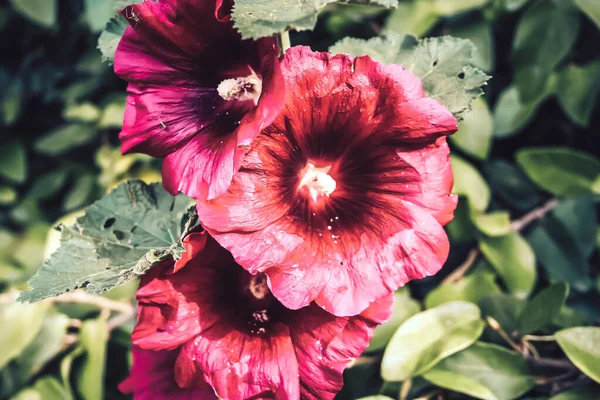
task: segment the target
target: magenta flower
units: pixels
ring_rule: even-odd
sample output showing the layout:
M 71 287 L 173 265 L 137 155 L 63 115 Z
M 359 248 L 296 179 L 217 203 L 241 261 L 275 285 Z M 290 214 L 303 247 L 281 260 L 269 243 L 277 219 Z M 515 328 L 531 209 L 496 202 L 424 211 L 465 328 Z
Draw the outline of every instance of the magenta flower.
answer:
M 129 83 L 127 105 L 121 135 L 123 153 L 140 152 L 156 157 L 164 157 L 163 180 L 165 188 L 174 194 L 180 191 L 197 198 L 214 198 L 226 190 L 234 174 L 240 167 L 246 150 L 259 131 L 270 124 L 281 108 L 284 98 L 284 88 L 278 60 L 278 47 L 275 39 L 245 40 L 234 30 L 229 13 L 232 3 L 221 0 L 160 0 L 148 1 L 126 7 L 121 13 L 131 22 L 119 44 L 115 57 L 115 72 Z
M 298 309 L 314 302 L 336 316 L 352 316 L 363 311 L 375 300 L 389 294 L 409 281 L 436 273 L 446 260 L 449 249 L 448 239 L 442 227 L 452 219 L 458 198 L 450 194 L 453 179 L 445 136 L 458 130 L 456 120 L 438 101 L 426 97 L 419 78 L 399 65 L 382 65 L 366 57 L 355 58 L 312 51 L 306 47 L 294 47 L 286 52 L 281 66 L 286 86 L 285 106 L 274 122 L 255 139 L 240 171 L 236 174 L 228 191 L 217 199 L 197 202 L 198 213 L 206 229 L 220 244 L 231 252 L 238 263 L 253 274 L 264 273 L 273 295 L 287 308 Z
M 342 374 L 347 365 L 366 348 L 377 324 L 390 317 L 393 297 L 387 296 L 373 303 L 362 314 L 351 317 L 335 317 L 314 304 L 298 310 L 288 310 L 273 296 L 267 286 L 264 274 L 252 275 L 236 264 L 232 256 L 205 233 L 192 233 L 185 240 L 186 254 L 176 263 L 166 262 L 143 277 L 137 296 L 139 303 L 138 323 L 132 336 L 133 344 L 143 349 L 156 351 L 180 349 L 174 368 L 174 379 L 180 388 L 205 390 L 208 383 L 219 398 L 230 399 L 271 398 L 284 399 L 332 399 L 343 385 Z
M 130 375 L 126 380 L 119 385 L 119 389 L 124 393 L 133 395 L 134 400 L 216 400 L 217 398 L 209 385 L 200 381 L 195 384 L 196 388 L 182 388 L 177 385 L 174 375 L 174 366 L 180 350 L 165 351 L 155 351 L 143 350 L 135 346 L 132 348 L 133 358 L 133 363 Z

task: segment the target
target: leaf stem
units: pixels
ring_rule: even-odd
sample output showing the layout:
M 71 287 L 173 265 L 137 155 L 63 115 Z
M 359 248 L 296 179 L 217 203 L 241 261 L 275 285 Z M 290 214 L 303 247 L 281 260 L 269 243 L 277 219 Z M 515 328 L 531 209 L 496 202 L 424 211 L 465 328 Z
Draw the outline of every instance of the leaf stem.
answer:
M 559 203 L 558 199 L 553 198 L 544 204 L 544 205 L 531 211 L 520 218 L 512 222 L 510 226 L 511 226 L 512 231 L 517 232 L 521 231 L 523 229 L 528 225 L 534 221 L 543 217 L 549 212 L 556 207 Z
M 556 341 L 556 340 L 555 336 L 551 335 L 542 336 L 530 335 L 524 335 L 521 340 L 532 341 L 551 342 Z
M 500 335 L 504 341 L 508 343 L 513 349 L 520 353 L 521 353 L 522 349 L 518 344 L 514 342 L 501 326 L 497 320 L 489 316 L 485 318 L 489 327 Z
M 49 300 L 54 303 L 75 303 L 93 305 L 101 310 L 105 310 L 123 313 L 129 313 L 134 309 L 132 305 L 121 302 L 111 300 L 107 298 L 89 294 L 81 290 L 65 293 L 57 297 Z
M 398 400 L 407 400 L 409 394 L 412 387 L 412 379 L 410 378 L 403 382 L 399 393 Z
M 559 199 L 553 198 L 540 207 L 535 209 L 524 215 L 520 218 L 511 222 L 510 227 L 513 232 L 519 232 L 531 223 L 543 217 L 559 204 Z M 442 284 L 459 282 L 474 264 L 480 254 L 480 250 L 477 248 L 473 248 L 468 254 L 465 261 L 442 281 Z
M 281 32 L 280 32 L 278 36 L 280 48 L 280 54 L 282 57 L 285 53 L 285 51 L 291 47 L 291 43 L 289 33 L 290 32 L 286 30 Z

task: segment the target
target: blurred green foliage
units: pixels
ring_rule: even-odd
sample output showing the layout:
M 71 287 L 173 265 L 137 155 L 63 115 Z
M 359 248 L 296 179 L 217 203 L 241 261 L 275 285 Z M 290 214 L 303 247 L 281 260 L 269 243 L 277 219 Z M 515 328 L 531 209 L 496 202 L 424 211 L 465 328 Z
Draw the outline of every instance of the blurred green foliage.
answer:
M 346 373 L 346 385 L 338 398 L 465 399 L 600 399 L 600 226 L 597 219 L 600 190 L 600 47 L 600 2 L 596 0 L 401 0 L 393 11 L 358 5 L 328 4 L 322 11 L 314 31 L 291 32 L 292 44 L 307 44 L 322 51 L 347 36 L 366 39 L 390 33 L 433 37 L 448 35 L 471 40 L 477 48 L 474 65 L 494 77 L 464 119 L 457 134 L 451 137 L 454 192 L 461 196 L 455 219 L 447 228 L 452 244 L 450 258 L 440 275 L 412 283 L 397 293 L 394 317 L 378 329 L 369 349 Z M 0 399 L 120 399 L 116 386 L 127 375 L 135 281 L 98 297 L 72 296 L 63 301 L 47 301 L 24 306 L 14 300 L 45 259 L 57 247 L 58 233 L 50 229 L 59 222 L 71 225 L 81 209 L 127 178 L 160 181 L 159 163 L 141 155 L 120 156 L 117 137 L 124 109 L 124 83 L 117 79 L 96 48 L 99 33 L 120 3 L 115 0 L 7 0 L 0 2 L 0 49 L 4 55 L 0 71 L 0 127 L 0 326 Z

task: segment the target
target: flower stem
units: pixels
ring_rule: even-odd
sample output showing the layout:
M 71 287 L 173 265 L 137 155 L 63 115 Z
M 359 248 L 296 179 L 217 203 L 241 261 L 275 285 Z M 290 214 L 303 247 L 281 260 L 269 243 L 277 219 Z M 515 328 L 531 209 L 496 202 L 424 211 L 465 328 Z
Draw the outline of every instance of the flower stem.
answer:
M 280 48 L 281 56 L 285 55 L 285 51 L 291 47 L 291 43 L 289 33 L 290 32 L 286 30 L 281 32 L 280 32 L 278 36 Z

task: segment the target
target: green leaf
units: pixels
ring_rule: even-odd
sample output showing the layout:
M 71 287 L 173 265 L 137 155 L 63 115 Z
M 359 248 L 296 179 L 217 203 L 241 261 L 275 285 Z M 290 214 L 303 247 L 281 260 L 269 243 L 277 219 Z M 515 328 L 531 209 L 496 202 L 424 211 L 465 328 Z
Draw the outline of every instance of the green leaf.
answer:
M 532 119 L 540 105 L 549 97 L 552 92 L 552 86 L 549 82 L 542 91 L 536 92 L 538 96 L 525 103 L 521 98 L 518 89 L 514 86 L 510 86 L 504 89 L 499 95 L 495 105 L 493 114 L 494 124 L 494 136 L 500 138 L 505 138 L 513 135 L 525 128 Z
M 85 103 L 67 105 L 63 112 L 63 116 L 66 120 L 74 122 L 90 123 L 94 123 L 99 119 L 100 115 L 100 111 L 97 106 L 92 103 L 88 102 L 83 102 Z
M 68 394 L 60 383 L 56 378 L 48 376 L 40 379 L 35 382 L 33 388 L 37 390 L 41 395 L 42 400 L 68 400 L 70 399 Z
M 84 0 L 84 16 L 85 20 L 92 32 L 99 32 L 103 30 L 107 22 L 113 15 L 115 11 L 114 8 L 113 0 Z
M 469 40 L 459 39 L 447 36 L 420 40 L 408 35 L 403 37 L 394 34 L 386 37 L 380 37 L 367 40 L 348 38 L 343 39 L 330 48 L 330 53 L 341 53 L 357 56 L 367 55 L 380 62 L 386 64 L 390 63 L 401 64 L 420 78 L 427 96 L 438 100 L 459 119 L 469 110 L 474 99 L 483 94 L 482 87 L 486 85 L 490 77 L 478 69 L 471 66 L 475 48 Z
M 93 140 L 97 136 L 97 132 L 95 128 L 89 125 L 79 124 L 71 124 L 58 127 L 45 135 L 37 139 L 34 143 L 34 149 L 39 153 L 50 156 L 59 156 L 73 149 L 86 144 Z
M 415 315 L 403 323 L 391 339 L 384 353 L 381 368 L 381 377 L 387 381 L 401 381 L 423 373 L 445 358 L 467 347 L 476 341 L 483 331 L 484 323 L 480 317 L 480 312 L 477 306 L 471 303 L 463 302 L 450 302 Z M 428 332 L 424 336 L 423 332 Z
M 534 148 L 525 148 L 518 151 L 516 155 L 516 161 L 534 183 L 543 189 L 557 196 L 575 196 L 592 192 L 592 186 L 595 178 L 600 172 L 600 160 L 592 155 L 583 151 L 564 147 L 536 147 Z
M 64 198 L 62 208 L 67 211 L 79 208 L 87 203 L 94 189 L 96 181 L 96 177 L 92 174 L 84 174 L 78 178 Z
M 567 306 L 563 306 L 558 314 L 552 322 L 554 326 L 562 329 L 567 328 L 575 327 L 583 325 L 588 325 L 593 323 L 593 319 L 587 314 L 583 312 Z
M 65 389 L 68 394 L 68 399 L 74 398 L 73 392 L 70 380 L 71 368 L 74 360 L 83 354 L 84 350 L 82 346 L 78 345 L 74 350 L 69 353 L 61 360 L 60 367 L 61 378 Z
M 483 98 L 477 98 L 473 103 L 473 110 L 465 114 L 463 120 L 459 125 L 459 129 L 457 133 L 450 136 L 450 140 L 454 145 L 467 154 L 480 160 L 486 160 L 491 150 L 493 131 L 493 120 L 487 104 Z
M 99 120 L 98 124 L 98 128 L 103 129 L 113 128 L 118 129 L 122 127 L 125 111 L 127 95 L 117 95 L 115 96 L 110 96 L 109 100 L 102 111 L 102 114 Z
M 588 292 L 591 288 L 592 282 L 589 276 L 589 266 L 587 260 L 577 248 L 570 233 L 559 223 L 550 221 L 534 227 L 527 233 L 527 239 L 531 245 L 540 263 L 548 275 L 551 281 L 556 282 L 564 281 L 568 283 L 577 291 Z
M 12 258 L 20 264 L 29 273 L 34 273 L 42 263 L 45 243 L 50 226 L 44 222 L 36 221 L 29 225 L 26 230 L 12 249 Z
M 386 20 L 384 27 L 387 33 L 392 32 L 399 35 L 403 35 L 407 34 L 414 35 L 418 37 L 422 36 L 431 30 L 441 18 L 431 6 L 430 1 L 401 1 L 396 9 L 392 11 Z
M 273 35 L 288 29 L 301 30 L 309 30 L 314 28 L 320 10 L 328 4 L 336 2 L 336 0 L 237 0 L 233 8 L 232 17 L 234 21 L 234 26 L 241 34 L 244 39 L 265 37 Z
M 46 173 L 37 178 L 32 185 L 27 194 L 28 198 L 36 200 L 47 200 L 55 195 L 63 188 L 67 181 L 68 175 L 68 170 L 61 167 Z
M 454 213 L 454 219 L 445 227 L 452 242 L 453 243 L 467 243 L 475 240 L 475 235 L 474 237 L 475 229 L 472 221 L 471 212 L 468 202 L 465 198 L 460 198 L 456 209 Z
M 500 324 L 505 331 L 511 335 L 517 331 L 518 327 L 517 320 L 525 305 L 525 300 L 502 293 L 498 293 L 487 296 L 479 302 L 482 313 L 485 317 L 492 317 Z
M 32 289 L 21 294 L 20 300 L 30 302 L 53 296 L 82 287 L 92 293 L 102 292 L 142 275 L 155 264 L 170 257 L 179 258 L 183 250 L 180 240 L 184 230 L 183 225 L 193 221 L 186 212 L 191 204 L 191 200 L 183 195 L 173 197 L 158 184 L 147 185 L 140 181 L 131 181 L 120 185 L 108 195 L 86 208 L 85 216 L 79 218 L 74 226 L 70 227 L 61 226 L 61 248 L 48 259 L 29 283 Z
M 10 0 L 10 2 L 16 11 L 17 11 L 33 23 L 46 28 L 51 28 L 55 26 L 57 21 L 58 5 L 58 0 Z
M 5 125 L 10 126 L 14 124 L 17 121 L 23 110 L 24 96 L 24 86 L 22 80 L 17 77 L 13 77 L 10 82 L 2 83 L 6 85 L 0 101 L 0 114 Z
M 465 301 L 477 303 L 486 296 L 492 293 L 500 293 L 501 291 L 495 282 L 495 274 L 486 271 L 482 268 L 478 268 L 476 271 L 456 282 L 443 283 L 432 290 L 428 293 L 425 299 L 425 304 L 426 308 L 432 308 L 445 303 L 453 301 Z
M 570 51 L 577 37 L 579 29 L 579 15 L 576 9 L 566 2 L 560 1 L 545 2 L 535 3 L 525 11 L 518 24 L 513 42 L 513 56 L 517 70 L 517 86 L 524 101 L 529 102 L 537 98 L 538 94 L 543 88 L 550 74 L 559 63 Z
M 480 248 L 483 254 L 500 276 L 511 293 L 521 296 L 529 294 L 535 285 L 536 279 L 536 265 L 535 254 L 525 239 L 518 232 L 514 232 L 508 235 L 499 237 L 494 237 L 482 236 L 480 239 Z
M 584 257 L 589 257 L 595 249 L 596 245 L 595 241 L 596 227 L 595 223 L 597 215 L 595 201 L 593 196 L 580 196 L 573 198 L 569 198 L 562 201 L 553 209 L 549 219 L 562 225 L 572 239 L 574 247 L 581 252 Z
M 392 317 L 385 323 L 377 327 L 370 342 L 369 346 L 364 352 L 373 352 L 384 349 L 389 341 L 400 325 L 406 321 L 409 318 L 421 311 L 421 308 L 418 302 L 414 300 L 407 295 L 400 293 L 395 293 L 394 296 L 395 299 Z
M 35 304 L 0 303 L 0 326 L 4 327 L 4 331 L 0 338 L 0 369 L 6 365 L 11 360 L 18 356 L 34 339 L 41 328 L 43 321 L 48 309 L 48 305 L 43 303 Z
M 102 60 L 112 65 L 117 47 L 126 29 L 129 25 L 126 18 L 119 14 L 117 14 L 109 20 L 104 30 L 100 35 L 98 39 L 98 43 L 97 47 L 100 51 L 102 55 Z
M 454 174 L 454 185 L 452 191 L 453 193 L 464 196 L 468 199 L 470 207 L 476 211 L 482 212 L 486 210 L 491 199 L 491 195 L 490 190 L 486 182 L 478 171 L 467 161 L 455 155 L 451 155 L 451 163 Z
M 385 29 L 400 34 L 413 34 L 417 36 L 422 36 L 426 33 L 443 17 L 451 16 L 478 8 L 486 4 L 489 0 L 421 0 L 417 1 L 400 1 L 396 10 L 393 10 L 386 22 Z
M 496 345 L 481 342 L 477 342 L 468 348 L 449 357 L 442 361 L 430 370 L 424 374 L 424 378 L 437 386 L 468 395 L 479 399 L 490 400 L 501 400 L 516 399 L 529 390 L 535 385 L 535 381 L 530 377 L 526 363 L 520 354 Z
M 600 398 L 600 388 L 596 385 L 588 385 L 587 387 L 583 387 L 567 390 L 556 395 L 551 397 L 549 400 L 596 400 Z
M 33 341 L 25 348 L 16 361 L 19 373 L 23 379 L 26 379 L 42 370 L 46 363 L 56 356 L 62 349 L 64 345 L 64 339 L 67 334 L 69 319 L 65 314 L 51 314 L 44 319 L 41 328 Z
M 600 59 L 583 66 L 570 65 L 565 68 L 558 74 L 557 87 L 557 94 L 558 100 L 562 108 L 572 121 L 579 125 L 585 127 L 589 126 L 594 105 L 600 90 Z
M 479 231 L 488 236 L 494 237 L 507 235 L 511 232 L 510 217 L 509 213 L 505 211 L 494 211 L 487 214 L 472 215 L 472 221 Z
M 28 388 L 21 391 L 11 398 L 10 400 L 44 400 L 41 393 L 37 390 L 32 388 Z
M 557 332 L 555 335 L 557 342 L 569 359 L 584 373 L 596 382 L 600 383 L 600 348 L 597 343 L 600 343 L 600 327 L 576 327 Z
M 81 345 L 85 352 L 83 365 L 77 376 L 77 385 L 78 391 L 84 400 L 103 400 L 106 355 L 108 340 L 108 329 L 106 321 L 100 317 L 100 319 L 88 320 L 84 322 L 79 335 Z
M 451 28 L 449 34 L 454 37 L 470 40 L 474 45 L 476 49 L 472 62 L 475 67 L 487 72 L 493 70 L 495 61 L 494 46 L 494 39 L 492 26 L 489 22 L 482 18 L 477 18 L 472 22 L 467 24 L 463 23 Z
M 12 188 L 8 186 L 0 185 L 0 206 L 4 206 L 12 204 L 18 199 L 18 195 L 16 191 Z
M 595 0 L 574 0 L 574 2 L 600 29 L 600 4 Z
M 484 165 L 484 171 L 493 190 L 495 195 L 510 206 L 521 211 L 529 211 L 541 202 L 541 197 L 537 191 L 536 187 L 533 185 L 522 171 L 510 162 L 499 159 L 490 161 Z
M 0 147 L 0 175 L 8 179 L 18 183 L 22 183 L 26 180 L 28 167 L 26 150 L 23 144 L 18 141 L 10 141 L 7 143 L 3 143 Z
M 557 317 L 567 298 L 569 290 L 569 286 L 563 282 L 559 282 L 550 286 L 542 291 L 526 304 L 519 317 L 518 322 L 520 327 L 519 332 L 522 334 L 529 334 L 533 332 L 546 327 L 551 324 L 553 320 Z

